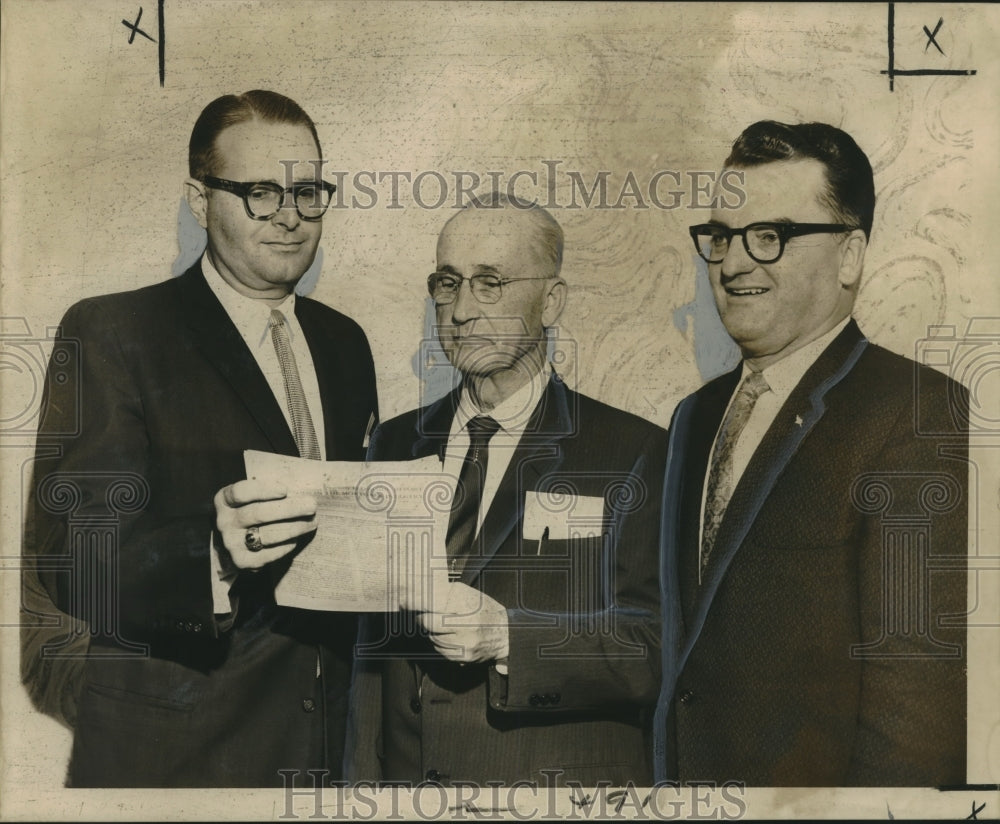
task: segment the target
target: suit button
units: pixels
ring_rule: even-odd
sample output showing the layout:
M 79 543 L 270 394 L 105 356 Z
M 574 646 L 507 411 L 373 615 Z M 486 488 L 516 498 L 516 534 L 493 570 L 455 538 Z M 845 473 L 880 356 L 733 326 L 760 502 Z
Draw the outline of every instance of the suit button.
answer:
M 192 628 L 193 632 L 198 633 L 200 633 L 203 629 L 203 625 L 199 622 L 195 622 Z
M 425 777 L 427 781 L 434 782 L 440 782 L 441 774 L 435 769 L 431 769 L 426 772 Z
M 184 631 L 185 629 L 185 624 L 183 620 L 177 620 L 175 624 L 176 629 L 180 631 Z
M 420 700 L 416 698 L 412 698 L 410 702 L 410 708 L 413 713 L 417 714 L 421 712 L 422 706 Z
M 682 704 L 687 705 L 693 702 L 695 695 L 694 690 L 686 689 L 681 692 L 679 696 L 679 700 Z
M 560 702 L 561 698 L 561 694 L 559 693 L 554 693 L 552 696 L 552 702 L 553 704 L 557 704 Z
M 529 698 L 529 703 L 533 706 L 539 706 L 542 700 L 540 696 L 536 694 L 532 694 Z
M 313 712 L 316 708 L 315 701 L 311 698 L 305 698 L 302 702 L 302 707 L 305 712 L 309 713 Z

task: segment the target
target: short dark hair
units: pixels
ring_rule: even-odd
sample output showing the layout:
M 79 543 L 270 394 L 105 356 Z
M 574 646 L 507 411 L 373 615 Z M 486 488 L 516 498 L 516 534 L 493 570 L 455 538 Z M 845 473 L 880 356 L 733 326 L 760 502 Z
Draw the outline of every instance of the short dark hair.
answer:
M 553 277 L 560 273 L 563 258 L 564 236 L 562 228 L 550 212 L 535 202 L 530 202 L 515 196 L 498 191 L 492 191 L 482 195 L 473 196 L 463 209 L 502 208 L 511 207 L 525 212 L 537 230 L 536 244 L 535 249 L 540 259 L 550 264 L 553 269 Z
M 214 172 L 220 161 L 216 149 L 216 139 L 225 128 L 257 118 L 266 122 L 302 125 L 308 127 L 321 157 L 322 152 L 315 125 L 307 113 L 294 100 L 269 90 L 252 90 L 239 95 L 229 94 L 215 99 L 204 108 L 194 125 L 189 144 L 189 176 L 200 181 Z
M 736 140 L 725 163 L 725 167 L 748 168 L 780 160 L 815 159 L 824 165 L 828 190 L 820 198 L 838 222 L 860 227 L 869 238 L 873 222 L 875 195 L 872 169 L 868 158 L 851 136 L 839 128 L 823 123 L 786 124 L 773 121 L 759 121 L 746 128 Z

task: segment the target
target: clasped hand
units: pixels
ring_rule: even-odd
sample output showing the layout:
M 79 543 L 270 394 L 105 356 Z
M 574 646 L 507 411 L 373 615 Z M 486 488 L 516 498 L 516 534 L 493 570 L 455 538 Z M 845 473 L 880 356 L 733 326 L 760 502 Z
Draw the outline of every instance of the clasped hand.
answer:
M 426 592 L 420 592 L 415 586 L 405 587 L 400 592 L 400 608 L 414 611 L 418 623 L 429 636 L 436 650 L 445 658 L 462 664 L 502 660 L 508 657 L 508 619 L 505 607 L 494 599 L 482 592 L 461 582 L 449 582 L 445 576 L 431 578 Z

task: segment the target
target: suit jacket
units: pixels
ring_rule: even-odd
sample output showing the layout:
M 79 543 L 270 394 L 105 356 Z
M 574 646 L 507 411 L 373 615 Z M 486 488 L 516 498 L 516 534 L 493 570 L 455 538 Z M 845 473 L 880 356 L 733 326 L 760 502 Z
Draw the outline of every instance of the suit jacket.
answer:
M 401 626 L 406 614 L 370 616 L 364 625 L 357 657 L 348 740 L 348 780 L 436 781 L 441 783 L 533 780 L 544 786 L 576 780 L 589 787 L 598 781 L 648 783 L 651 777 L 647 718 L 659 686 L 657 544 L 666 433 L 655 425 L 571 391 L 553 375 L 511 461 L 481 528 L 481 553 L 467 561 L 461 578 L 507 607 L 509 620 L 509 676 L 487 663 L 462 666 L 442 658 L 424 637 Z M 368 456 L 374 460 L 403 460 L 443 454 L 459 396 L 458 390 L 437 402 L 382 424 L 373 438 Z M 606 536 L 569 539 L 567 531 L 525 536 L 523 526 L 526 495 L 533 490 L 603 498 Z
M 35 464 L 28 551 L 37 555 L 42 580 L 58 608 L 90 623 L 91 644 L 78 711 L 69 779 L 71 786 L 281 786 L 280 769 L 332 768 L 339 775 L 355 618 L 341 615 L 319 616 L 274 606 L 273 571 L 239 574 L 231 592 L 239 603 L 231 620 L 216 622 L 211 591 L 210 541 L 214 526 L 213 496 L 220 488 L 244 477 L 243 450 L 254 449 L 296 455 L 296 444 L 279 405 L 243 339 L 205 281 L 199 262 L 179 278 L 130 292 L 83 300 L 66 313 L 50 364 Z M 376 412 L 375 376 L 369 347 L 361 327 L 345 316 L 308 298 L 296 299 L 296 313 L 312 355 L 321 393 L 328 459 L 362 459 L 364 434 Z M 317 653 L 322 658 L 322 679 L 316 679 Z
M 961 386 L 938 373 L 869 343 L 852 320 L 802 377 L 752 457 L 728 505 L 701 585 L 697 573 L 701 500 L 712 441 L 740 376 L 740 368 L 711 382 L 679 405 L 671 425 L 661 561 L 664 592 L 664 678 L 656 725 L 657 777 L 803 786 L 956 784 L 965 782 L 966 716 L 965 640 L 967 525 L 967 394 Z

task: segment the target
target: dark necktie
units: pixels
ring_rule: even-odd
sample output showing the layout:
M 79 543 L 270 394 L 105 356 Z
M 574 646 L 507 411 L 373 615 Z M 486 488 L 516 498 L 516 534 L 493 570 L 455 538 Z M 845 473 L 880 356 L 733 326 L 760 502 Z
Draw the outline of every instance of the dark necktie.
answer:
M 472 418 L 467 425 L 470 442 L 469 447 L 461 468 L 451 509 L 446 540 L 447 553 L 449 560 L 449 578 L 457 581 L 472 550 L 477 529 L 479 509 L 481 505 L 488 458 L 488 443 L 499 428 L 499 424 L 489 416 L 482 415 Z
M 307 459 L 321 460 L 321 454 L 315 430 L 301 382 L 294 355 L 292 351 L 285 318 L 282 312 L 277 309 L 272 309 L 269 325 L 273 344 L 277 354 L 284 381 L 287 405 L 292 424 L 293 434 L 300 456 Z
M 733 451 L 759 397 L 770 389 L 761 372 L 751 371 L 741 385 L 730 407 L 720 428 L 714 447 L 706 492 L 700 562 L 700 573 L 704 572 L 727 506 L 733 492 Z

